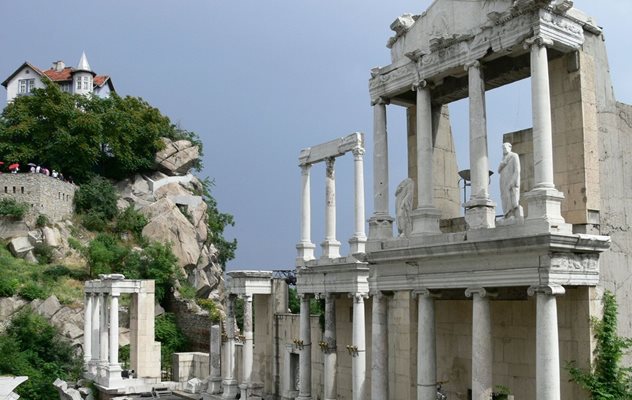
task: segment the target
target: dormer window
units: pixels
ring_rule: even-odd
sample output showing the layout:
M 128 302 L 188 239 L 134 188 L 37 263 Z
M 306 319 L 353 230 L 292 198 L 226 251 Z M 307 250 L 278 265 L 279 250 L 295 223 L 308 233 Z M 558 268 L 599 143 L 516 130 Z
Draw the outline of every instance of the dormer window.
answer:
M 22 79 L 18 81 L 18 94 L 28 94 L 32 92 L 32 91 L 35 87 L 35 79 Z

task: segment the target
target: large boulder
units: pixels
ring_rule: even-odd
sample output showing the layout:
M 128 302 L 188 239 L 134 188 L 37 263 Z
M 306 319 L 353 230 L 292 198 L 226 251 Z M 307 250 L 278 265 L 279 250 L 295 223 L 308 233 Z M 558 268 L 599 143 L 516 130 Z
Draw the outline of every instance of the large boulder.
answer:
M 42 227 L 43 242 L 47 245 L 56 248 L 60 247 L 62 243 L 61 234 L 59 229 L 55 227 L 54 228 L 48 227 Z
M 179 140 L 174 142 L 167 138 L 162 138 L 165 148 L 157 153 L 155 157 L 155 161 L 159 170 L 169 175 L 181 175 L 187 173 L 197 161 L 200 155 L 198 146 L 187 140 Z
M 12 218 L 6 217 L 0 217 L 0 239 L 4 239 L 13 238 L 21 236 L 27 236 L 29 229 L 26 223 L 22 220 L 16 220 Z
M 23 236 L 21 237 L 17 237 L 11 240 L 9 244 L 9 249 L 14 256 L 22 258 L 26 256 L 27 253 L 35 248 L 27 236 Z
M 36 300 L 31 303 L 31 307 L 32 307 L 34 311 L 41 315 L 50 320 L 62 307 L 59 301 L 55 295 L 51 295 L 51 296 L 42 302 Z
M 178 260 L 178 264 L 182 269 L 196 265 L 201 251 L 197 238 L 197 232 L 195 228 L 176 206 L 167 211 L 154 217 L 143 229 L 142 234 L 145 238 L 163 243 L 170 242 L 174 254 Z

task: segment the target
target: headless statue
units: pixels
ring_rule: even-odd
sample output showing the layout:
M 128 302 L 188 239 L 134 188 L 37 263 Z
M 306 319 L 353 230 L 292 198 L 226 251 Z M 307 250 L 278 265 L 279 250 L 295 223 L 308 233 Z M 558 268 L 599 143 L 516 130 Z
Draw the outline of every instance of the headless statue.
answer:
M 511 143 L 503 143 L 503 158 L 498 168 L 498 172 L 500 175 L 500 189 L 503 212 L 506 219 L 513 217 L 522 217 L 522 208 L 519 204 L 520 194 L 520 163 L 519 156 L 515 153 L 511 151 L 512 147 Z
M 395 193 L 396 197 L 396 213 L 397 225 L 399 236 L 409 237 L 412 231 L 412 217 L 411 215 L 413 207 L 414 187 L 414 183 L 412 179 L 406 177 L 398 186 Z

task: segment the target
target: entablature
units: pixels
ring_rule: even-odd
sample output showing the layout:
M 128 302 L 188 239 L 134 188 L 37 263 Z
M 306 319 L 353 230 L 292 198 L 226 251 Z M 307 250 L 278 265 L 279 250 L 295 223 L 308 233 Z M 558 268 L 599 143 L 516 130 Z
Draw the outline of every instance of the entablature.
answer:
M 368 279 L 369 275 L 369 267 L 366 263 L 354 262 L 353 263 L 339 264 L 341 263 L 299 268 L 297 274 L 297 290 L 299 294 L 351 293 L 358 293 L 367 294 L 369 291 Z
M 239 295 L 270 294 L 272 293 L 272 283 L 273 273 L 270 271 L 256 271 L 245 270 L 243 271 L 231 271 L 226 273 L 228 278 L 226 283 L 227 289 L 230 294 Z

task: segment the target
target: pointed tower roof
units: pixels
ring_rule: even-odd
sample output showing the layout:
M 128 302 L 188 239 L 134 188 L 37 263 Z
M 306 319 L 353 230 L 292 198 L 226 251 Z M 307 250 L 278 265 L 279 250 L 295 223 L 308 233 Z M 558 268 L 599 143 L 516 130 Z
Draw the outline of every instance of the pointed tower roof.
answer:
M 77 67 L 74 72 L 78 72 L 82 71 L 89 72 L 94 75 L 97 75 L 91 69 L 91 68 L 88 62 L 87 57 L 84 50 L 80 59 Z

